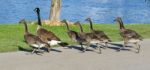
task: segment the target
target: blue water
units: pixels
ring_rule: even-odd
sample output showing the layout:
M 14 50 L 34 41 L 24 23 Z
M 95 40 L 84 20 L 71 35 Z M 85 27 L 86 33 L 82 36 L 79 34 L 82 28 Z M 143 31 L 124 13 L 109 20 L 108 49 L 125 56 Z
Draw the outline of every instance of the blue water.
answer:
M 120 16 L 122 17 L 124 22 L 127 23 L 150 23 L 150 4 L 149 6 L 146 2 L 145 4 L 145 0 L 62 0 L 62 6 L 61 19 L 67 19 L 71 21 L 77 21 L 86 22 L 83 20 L 87 17 L 91 17 L 95 23 L 113 23 L 113 19 L 118 16 Z M 16 23 L 21 19 L 25 18 L 26 19 L 32 21 L 37 19 L 35 12 L 32 10 L 36 7 L 40 7 L 41 9 L 41 15 L 42 19 L 48 19 L 50 8 L 50 1 L 52 0 L 0 0 L 0 23 L 3 24 L 12 23 Z

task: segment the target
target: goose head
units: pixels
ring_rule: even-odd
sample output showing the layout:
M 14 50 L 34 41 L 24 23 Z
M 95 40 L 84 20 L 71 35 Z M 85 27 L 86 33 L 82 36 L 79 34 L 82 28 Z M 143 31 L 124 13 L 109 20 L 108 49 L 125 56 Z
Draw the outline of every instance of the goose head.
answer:
M 26 21 L 27 20 L 23 19 L 19 21 L 19 24 L 24 23 L 26 23 Z
M 67 20 L 65 19 L 60 22 L 64 23 L 67 23 Z
M 121 17 L 116 17 L 114 20 L 114 22 L 116 22 L 120 25 L 123 23 Z
M 38 13 L 40 12 L 40 8 L 37 7 L 33 10 Z
M 117 22 L 118 22 L 122 21 L 121 17 L 117 17 L 113 20 Z
M 84 20 L 86 21 L 91 21 L 91 18 L 89 17 Z
M 78 21 L 73 24 L 77 25 L 80 25 L 80 21 Z
M 117 24 L 119 24 L 120 29 L 124 31 L 125 28 L 122 20 L 121 17 L 117 17 L 117 18 L 113 20 L 116 21 Z

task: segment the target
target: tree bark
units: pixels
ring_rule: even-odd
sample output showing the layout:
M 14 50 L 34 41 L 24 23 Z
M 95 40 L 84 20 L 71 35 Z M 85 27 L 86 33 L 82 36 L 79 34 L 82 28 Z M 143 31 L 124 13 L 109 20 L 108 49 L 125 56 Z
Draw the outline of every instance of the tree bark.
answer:
M 61 0 L 52 0 L 51 2 L 51 6 L 49 18 L 50 21 L 60 21 L 60 17 L 61 7 Z

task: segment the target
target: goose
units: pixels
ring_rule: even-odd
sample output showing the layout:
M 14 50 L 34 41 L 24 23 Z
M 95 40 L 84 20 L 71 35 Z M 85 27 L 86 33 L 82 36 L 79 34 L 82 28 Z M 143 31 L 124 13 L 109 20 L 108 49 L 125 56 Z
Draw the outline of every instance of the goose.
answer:
M 99 49 L 99 53 L 101 54 L 101 48 L 99 43 L 101 42 L 99 38 L 94 34 L 92 32 L 88 33 L 84 32 L 80 22 L 78 21 L 74 23 L 80 27 L 80 35 L 82 38 L 82 39 L 86 40 L 84 42 L 86 46 L 86 47 L 83 52 L 85 52 L 86 51 L 88 47 L 90 47 L 91 44 L 96 44 Z
M 119 24 L 120 30 L 120 34 L 124 41 L 124 44 L 122 48 L 120 48 L 120 50 L 124 48 L 125 48 L 128 43 L 132 43 L 136 45 L 137 53 L 141 52 L 140 51 L 140 46 L 139 42 L 143 40 L 141 39 L 143 39 L 141 35 L 139 35 L 136 31 L 129 29 L 127 29 L 125 28 L 122 20 L 121 17 L 117 17 L 114 21 L 115 21 Z
M 84 39 L 80 37 L 79 33 L 70 29 L 68 23 L 66 19 L 65 19 L 61 21 L 63 24 L 64 22 L 67 28 L 67 33 L 69 37 L 70 37 L 72 41 L 78 42 L 81 46 L 81 50 L 84 49 L 83 44 L 83 43 L 85 40 Z
M 53 32 L 47 30 L 42 27 L 42 24 L 40 16 L 40 9 L 38 7 L 33 10 L 36 12 L 38 19 L 38 25 L 37 30 L 37 34 L 40 38 L 42 41 L 46 42 L 50 45 L 52 46 L 57 45 L 61 45 L 62 42 L 61 42 L 60 38 L 56 36 Z
M 104 43 L 105 44 L 105 48 L 108 47 L 108 42 L 111 42 L 110 38 L 103 32 L 105 31 L 98 30 L 94 30 L 93 27 L 93 23 L 91 19 L 92 18 L 88 18 L 84 20 L 87 21 L 90 23 L 90 28 L 91 32 L 97 36 L 97 39 L 98 37 L 100 41 L 101 39 L 101 43 Z
M 50 48 L 50 45 L 44 42 L 37 36 L 30 33 L 29 33 L 27 24 L 25 20 L 26 19 L 22 19 L 19 23 L 23 23 L 25 28 L 24 38 L 26 43 L 33 48 L 32 54 L 33 53 L 38 50 L 40 50 L 40 48 L 45 47 L 45 46 L 49 48 Z M 49 51 L 49 50 L 48 49 L 48 51 Z

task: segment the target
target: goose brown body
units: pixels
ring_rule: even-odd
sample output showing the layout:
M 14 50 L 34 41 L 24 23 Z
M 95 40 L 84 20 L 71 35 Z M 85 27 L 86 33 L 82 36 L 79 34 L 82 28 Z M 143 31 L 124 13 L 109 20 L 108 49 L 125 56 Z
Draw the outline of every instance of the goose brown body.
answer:
M 55 34 L 50 31 L 47 31 L 47 30 L 43 28 L 39 28 L 37 31 L 37 35 L 44 41 L 47 42 L 48 41 L 55 40 L 60 41 L 60 40 Z
M 85 49 L 83 47 L 83 43 L 85 40 L 85 39 L 81 37 L 81 36 L 78 32 L 71 30 L 70 30 L 67 20 L 64 20 L 61 22 L 65 23 L 65 24 L 67 28 L 67 33 L 68 35 L 71 39 L 72 40 L 79 43 L 80 44 L 82 49 Z
M 39 8 L 35 8 L 36 14 L 37 12 L 38 19 L 38 23 L 37 34 L 40 38 L 41 40 L 50 44 L 51 45 L 59 45 L 59 43 L 61 43 L 60 37 L 59 39 L 54 33 L 43 28 L 42 29 L 42 24 L 40 16 L 40 9 Z
M 108 47 L 107 43 L 112 41 L 110 39 L 104 32 L 105 31 L 98 30 L 94 30 L 93 27 L 93 23 L 91 19 L 92 18 L 87 18 L 86 21 L 89 21 L 90 25 L 90 29 L 92 33 L 96 35 L 96 37 L 102 42 L 100 43 L 105 43 L 105 46 Z
M 125 47 L 127 43 L 134 43 L 136 46 L 138 51 L 136 52 L 139 53 L 140 49 L 140 47 L 139 42 L 143 39 L 141 35 L 139 35 L 136 31 L 129 29 L 127 29 L 125 28 L 122 20 L 121 17 L 118 17 L 114 20 L 119 24 L 120 30 L 120 34 L 124 41 L 124 44 L 123 49 Z
M 99 38 L 93 33 L 92 32 L 88 33 L 84 32 L 82 27 L 79 21 L 78 20 L 75 24 L 79 26 L 80 28 L 80 36 L 83 40 L 84 38 L 84 42 L 87 47 L 83 50 L 86 51 L 87 48 L 90 47 L 91 44 L 96 44 L 99 49 L 99 53 L 101 53 L 101 49 L 100 44 L 101 40 L 99 40 Z
M 49 47 L 51 46 L 41 40 L 39 37 L 28 32 L 28 28 L 25 20 L 24 19 L 22 20 L 18 23 L 23 23 L 25 28 L 25 32 L 24 37 L 26 43 L 33 48 L 35 49 L 31 52 L 34 53 L 38 48 L 38 50 L 43 47 L 48 46 Z

